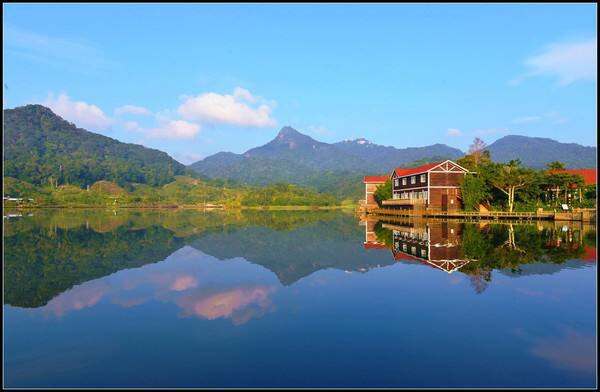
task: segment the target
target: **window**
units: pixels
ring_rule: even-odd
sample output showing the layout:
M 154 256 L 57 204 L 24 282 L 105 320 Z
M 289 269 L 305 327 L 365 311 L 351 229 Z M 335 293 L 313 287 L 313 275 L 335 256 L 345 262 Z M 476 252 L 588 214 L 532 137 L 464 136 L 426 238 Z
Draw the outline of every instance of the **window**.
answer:
M 426 181 L 426 174 L 422 174 L 420 177 L 420 181 L 421 183 L 425 183 Z
M 416 182 L 416 176 L 411 176 L 411 184 L 415 184 Z
M 403 244 L 402 247 L 403 251 L 406 252 L 407 250 L 407 244 Z
M 405 177 L 406 178 L 402 178 L 402 185 L 407 185 L 407 178 Z
M 396 177 L 395 182 L 395 186 L 399 186 L 399 181 Z

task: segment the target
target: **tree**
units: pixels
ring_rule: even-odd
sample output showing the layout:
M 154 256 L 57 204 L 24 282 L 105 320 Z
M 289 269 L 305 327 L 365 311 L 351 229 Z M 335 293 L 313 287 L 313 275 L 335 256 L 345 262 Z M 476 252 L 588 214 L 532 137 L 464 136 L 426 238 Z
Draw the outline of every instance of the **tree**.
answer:
M 546 167 L 548 171 L 557 170 L 566 170 L 566 168 L 565 164 L 559 161 L 554 161 L 546 165 Z
M 478 165 L 484 155 L 485 149 L 487 145 L 486 144 L 483 140 L 478 137 L 476 137 L 470 147 L 468 152 L 473 158 L 475 164 Z M 490 156 L 489 155 L 489 150 L 486 154 L 489 161 Z
M 564 203 L 568 203 L 568 190 L 576 187 L 579 191 L 579 196 L 580 202 L 583 197 L 581 189 L 584 185 L 584 179 L 580 176 L 567 173 L 553 173 L 545 172 L 543 179 L 543 183 L 546 189 L 549 189 L 553 191 L 555 196 L 554 201 L 560 201 L 560 192 L 563 191 L 563 199 Z
M 391 179 L 388 178 L 385 182 L 377 187 L 376 190 L 373 195 L 375 199 L 380 207 L 383 200 L 387 200 L 392 198 L 392 184 Z
M 480 202 L 488 200 L 491 195 L 489 187 L 483 175 L 478 175 L 466 174 L 461 181 L 461 189 L 462 199 L 465 210 L 474 210 Z
M 495 172 L 491 178 L 492 185 L 506 195 L 508 199 L 508 208 L 509 212 L 513 212 L 516 191 L 522 189 L 535 180 L 536 174 L 533 170 L 520 167 L 520 160 L 513 160 L 508 164 L 498 164 L 495 168 Z

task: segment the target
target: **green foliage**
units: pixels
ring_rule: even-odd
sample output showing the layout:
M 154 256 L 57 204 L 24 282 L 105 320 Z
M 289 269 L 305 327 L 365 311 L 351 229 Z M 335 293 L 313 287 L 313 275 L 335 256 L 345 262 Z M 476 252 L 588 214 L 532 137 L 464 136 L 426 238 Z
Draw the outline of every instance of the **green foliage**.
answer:
M 539 208 L 550 207 L 556 207 L 562 203 L 567 203 L 574 207 L 594 207 L 596 198 L 595 191 L 595 186 L 588 187 L 584 186 L 584 180 L 581 176 L 564 173 L 551 173 L 547 170 L 536 170 L 520 167 L 520 160 L 514 160 L 506 164 L 492 162 L 486 159 L 483 154 L 478 164 L 472 156 L 468 155 L 456 161 L 462 166 L 476 173 L 475 175 L 467 174 L 462 181 L 461 186 L 464 208 L 469 211 L 482 202 L 489 202 L 493 208 L 514 211 L 534 211 Z M 548 165 L 548 169 L 557 170 L 565 165 L 560 162 L 553 162 Z M 580 188 L 582 200 L 578 198 Z
M 104 206 L 108 207 L 131 206 L 193 206 L 209 204 L 222 205 L 229 207 L 252 206 L 335 206 L 341 204 L 334 196 L 316 191 L 312 189 L 290 184 L 276 184 L 265 187 L 248 186 L 244 185 L 227 186 L 225 182 L 213 181 L 206 181 L 187 176 L 177 176 L 174 181 L 160 187 L 152 187 L 145 184 L 131 183 L 124 188 L 107 181 L 100 181 L 85 189 L 72 185 L 37 187 L 31 184 L 9 177 L 4 178 L 6 194 L 13 197 L 34 198 L 33 202 L 23 203 L 29 206 Z
M 378 186 L 377 187 L 373 195 L 375 199 L 379 206 L 381 206 L 383 201 L 386 200 L 391 199 L 393 195 L 392 194 L 392 183 L 390 178 L 388 178 L 384 183 Z
M 130 182 L 144 183 L 153 186 L 159 186 L 174 180 L 175 175 L 187 173 L 186 167 L 163 152 L 138 145 L 119 142 L 117 140 L 81 129 L 57 116 L 49 109 L 40 105 L 28 105 L 12 109 L 4 109 L 4 175 L 12 177 L 38 185 L 60 186 L 69 184 L 84 187 L 91 185 L 100 180 L 107 180 L 123 186 Z
M 461 184 L 460 183 L 464 209 L 468 211 L 474 210 L 482 201 L 486 201 L 490 198 L 491 194 L 490 186 L 486 181 L 485 177 L 481 175 L 477 176 L 477 175 L 468 174 L 462 177 Z
M 374 232 L 376 236 L 378 241 L 385 244 L 385 245 L 389 247 L 393 247 L 393 232 L 390 230 L 383 228 L 382 222 L 378 221 L 375 225 L 374 228 Z
M 546 165 L 546 168 L 549 170 L 564 170 L 566 169 L 566 165 L 563 163 L 559 161 L 553 161 Z
M 293 184 L 273 184 L 273 185 L 257 188 L 245 193 L 241 200 L 242 205 L 253 206 L 266 205 L 300 205 L 329 206 L 335 205 L 338 203 L 335 197 L 330 195 L 322 194 L 308 188 L 304 188 Z

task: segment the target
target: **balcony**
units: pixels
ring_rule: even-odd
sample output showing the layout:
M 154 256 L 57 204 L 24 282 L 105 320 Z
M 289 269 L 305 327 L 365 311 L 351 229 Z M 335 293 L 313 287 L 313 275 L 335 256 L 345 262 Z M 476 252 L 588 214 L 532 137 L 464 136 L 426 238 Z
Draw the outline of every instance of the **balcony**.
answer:
M 424 207 L 426 204 L 426 199 L 389 199 L 384 201 L 383 200 L 382 205 L 387 206 L 403 206 Z

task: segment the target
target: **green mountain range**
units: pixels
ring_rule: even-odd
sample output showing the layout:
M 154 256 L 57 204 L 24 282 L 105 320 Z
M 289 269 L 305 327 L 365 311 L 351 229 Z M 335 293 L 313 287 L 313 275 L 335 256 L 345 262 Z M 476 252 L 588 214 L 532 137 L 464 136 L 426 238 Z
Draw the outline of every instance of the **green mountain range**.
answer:
M 133 144 L 126 143 L 79 128 L 39 104 L 4 110 L 4 176 L 40 186 L 73 185 L 83 189 L 101 180 L 113 182 L 131 190 L 139 184 L 152 187 L 163 186 L 172 182 L 182 175 L 198 178 L 202 176 L 207 180 L 226 179 L 232 184 L 262 186 L 278 183 L 296 184 L 334 195 L 339 200 L 360 198 L 363 192 L 361 180 L 364 175 L 388 174 L 396 166 L 412 166 L 464 156 L 464 152 L 443 144 L 399 149 L 391 146 L 382 146 L 363 139 L 348 140 L 336 143 L 320 142 L 288 126 L 284 127 L 273 140 L 266 144 L 249 150 L 242 154 L 220 152 L 186 167 L 164 152 Z M 539 168 L 553 161 L 563 161 L 568 168 L 592 168 L 596 166 L 596 147 L 587 147 L 572 143 L 561 143 L 551 139 L 509 135 L 487 146 L 493 160 L 503 162 L 519 158 L 524 166 Z
M 226 178 L 242 183 L 264 185 L 276 182 L 289 182 L 313 187 L 322 192 L 329 192 L 341 198 L 345 197 L 358 198 L 363 192 L 361 180 L 364 175 L 388 174 L 397 166 L 415 166 L 464 156 L 466 153 L 443 144 L 434 144 L 429 146 L 399 149 L 391 146 L 384 146 L 372 143 L 365 139 L 348 140 L 331 144 L 320 142 L 286 125 L 273 140 L 262 146 L 251 149 L 242 154 L 223 152 L 210 156 L 189 166 L 194 171 L 210 178 Z M 507 162 L 513 159 L 520 159 L 523 165 L 534 168 L 541 168 L 553 161 L 559 160 L 565 163 L 568 168 L 591 168 L 596 166 L 596 147 L 587 147 L 576 144 L 567 144 L 548 139 L 510 135 L 500 139 L 488 146 L 492 159 L 501 162 Z
M 176 175 L 186 174 L 186 167 L 172 158 L 164 152 L 134 144 L 124 143 L 114 139 L 88 131 L 66 121 L 46 107 L 39 105 L 28 105 L 11 109 L 4 109 L 4 176 L 13 177 L 37 185 L 45 185 L 49 183 L 78 185 L 83 188 L 99 180 L 109 180 L 121 185 L 129 183 L 141 183 L 153 186 L 159 186 L 173 181 Z
M 595 168 L 597 163 L 596 159 L 597 147 L 584 146 L 574 143 L 562 143 L 548 138 L 530 137 L 515 135 L 508 135 L 492 143 L 488 148 L 494 161 L 501 162 L 508 162 L 515 159 L 520 159 L 523 165 L 529 167 L 536 169 L 540 169 L 544 167 L 549 163 L 553 161 L 562 161 L 568 169 L 574 169 Z

